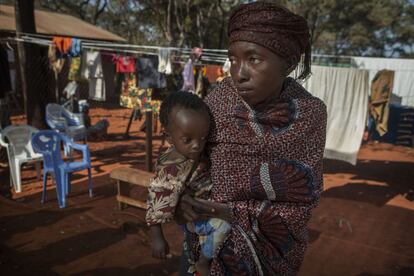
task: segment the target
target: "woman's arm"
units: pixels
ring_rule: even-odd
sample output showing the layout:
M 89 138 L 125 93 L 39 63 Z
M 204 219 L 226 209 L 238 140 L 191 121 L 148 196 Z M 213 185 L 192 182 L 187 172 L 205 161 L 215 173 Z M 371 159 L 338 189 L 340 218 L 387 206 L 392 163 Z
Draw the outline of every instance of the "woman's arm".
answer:
M 232 212 L 230 206 L 224 203 L 219 203 L 201 199 L 196 199 L 188 195 L 183 195 L 180 200 L 177 206 L 176 211 L 176 219 L 178 223 L 184 223 L 194 221 L 202 220 L 210 218 L 219 218 L 228 221 L 232 220 Z

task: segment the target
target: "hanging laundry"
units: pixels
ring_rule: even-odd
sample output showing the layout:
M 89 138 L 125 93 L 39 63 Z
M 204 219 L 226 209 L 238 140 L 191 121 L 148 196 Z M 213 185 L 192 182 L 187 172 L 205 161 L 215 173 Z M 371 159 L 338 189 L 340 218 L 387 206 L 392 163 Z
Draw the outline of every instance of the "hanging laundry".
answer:
M 392 58 L 382 58 L 360 57 L 352 57 L 353 62 L 357 67 L 357 68 L 369 70 L 369 76 L 372 81 L 378 71 L 385 69 L 394 71 L 393 90 L 393 94 L 398 96 L 402 98 L 401 104 L 414 107 L 414 59 Z
M 66 86 L 63 91 L 63 93 L 66 97 L 68 99 L 76 94 L 76 92 L 78 88 L 78 83 L 77 85 L 76 81 L 70 81 Z
M 207 77 L 206 78 L 206 73 L 207 71 L 205 66 L 196 66 L 196 74 L 195 72 L 196 80 L 196 85 L 195 94 L 199 96 L 199 97 L 203 99 L 207 94 L 207 92 L 210 86 L 210 83 Z
M 230 58 L 227 58 L 222 67 L 222 70 L 224 74 L 228 74 L 230 73 L 231 63 L 229 59 Z
M 101 53 L 102 68 L 104 81 L 105 81 L 105 100 L 110 100 L 110 101 L 114 100 L 119 97 L 119 93 L 117 93 L 116 88 L 117 90 L 116 83 L 116 65 L 113 63 L 112 58 L 112 54 L 111 56 L 104 53 Z
M 214 83 L 218 81 L 217 80 L 218 78 L 223 76 L 223 70 L 221 66 L 217 65 L 207 65 L 206 68 L 206 75 L 210 83 Z
M 128 56 L 119 56 L 117 55 L 113 57 L 113 61 L 116 65 L 116 72 L 119 73 L 134 73 L 135 71 L 136 65 L 136 61 L 134 57 Z
M 166 87 L 166 82 L 165 75 L 159 72 L 158 71 L 158 56 L 144 56 L 137 59 L 136 64 L 136 68 L 138 79 L 138 88 L 162 88 Z
M 81 76 L 85 79 L 87 80 L 92 77 L 96 78 L 100 78 L 103 77 L 102 65 L 101 58 L 101 54 L 97 51 L 87 51 L 82 54 L 81 70 Z
M 190 58 L 185 65 L 184 69 L 182 73 L 183 79 L 183 85 L 181 89 L 182 91 L 193 92 L 194 94 L 195 88 L 195 80 L 193 71 L 194 71 L 193 61 Z
M 48 50 L 49 66 L 54 72 L 55 74 L 56 75 L 61 72 L 62 69 L 64 65 L 65 61 L 63 58 L 57 58 L 56 50 L 56 46 L 52 44 L 53 45 L 50 45 Z
M 68 76 L 68 80 L 75 81 L 80 81 L 81 79 L 80 75 L 81 67 L 81 58 L 79 57 L 74 57 L 70 59 L 70 64 Z
M 71 38 L 63 37 L 57 37 L 57 36 L 52 38 L 52 44 L 56 46 L 57 51 L 57 55 L 58 57 L 62 57 L 66 56 L 71 48 L 72 43 L 72 39 Z
M 194 93 L 196 89 L 195 88 L 194 66 L 194 62 L 200 60 L 203 52 L 203 48 L 195 47 L 191 49 L 190 58 L 185 65 L 184 69 L 182 73 L 183 79 L 183 85 L 181 90 L 190 92 Z
M 139 107 L 141 106 L 141 102 L 139 98 L 138 97 L 138 90 L 136 81 L 136 77 L 134 73 L 128 73 L 122 75 L 123 79 L 122 84 L 120 99 L 120 106 L 128 108 L 132 108 Z
M 342 160 L 355 165 L 357 160 L 357 155 L 359 151 L 365 127 L 368 107 L 369 85 L 369 71 L 352 68 L 329 67 L 323 66 L 312 66 L 312 75 L 303 85 L 311 94 L 323 100 L 327 107 L 327 128 L 326 143 L 324 157 L 331 159 Z
M 72 57 L 79 57 L 81 53 L 81 40 L 77 38 L 72 38 L 72 42 L 71 47 L 68 54 Z
M 87 51 L 83 52 L 81 65 L 81 78 L 85 79 L 89 81 L 89 98 L 95 100 L 100 101 L 104 101 L 106 98 L 106 94 L 104 77 L 102 67 L 101 54 L 96 51 Z
M 230 70 L 231 64 L 229 59 L 227 58 L 222 67 L 222 74 L 221 76 L 217 78 L 216 82 L 220 82 L 227 77 L 231 76 L 230 75 Z
M 383 136 L 388 130 L 389 101 L 392 93 L 393 84 L 394 76 L 394 71 L 386 70 L 380 70 L 376 75 L 373 80 L 371 85 L 370 108 L 370 115 L 374 120 L 376 129 L 380 136 Z
M 161 74 L 162 73 L 169 75 L 172 73 L 171 56 L 171 50 L 169 49 L 161 48 L 162 49 L 159 49 L 158 59 L 159 63 L 158 66 L 158 70 Z

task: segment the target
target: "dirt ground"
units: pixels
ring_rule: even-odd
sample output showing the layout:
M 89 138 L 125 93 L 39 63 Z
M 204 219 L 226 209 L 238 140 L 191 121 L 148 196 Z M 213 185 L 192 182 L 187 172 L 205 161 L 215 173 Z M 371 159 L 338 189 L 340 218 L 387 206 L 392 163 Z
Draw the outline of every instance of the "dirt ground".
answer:
M 115 197 L 115 183 L 108 177 L 112 169 L 122 166 L 145 168 L 145 133 L 138 131 L 141 121 L 132 122 L 130 138 L 123 137 L 131 110 L 110 106 L 95 106 L 91 111 L 92 123 L 106 117 L 110 121 L 109 136 L 102 142 L 89 142 L 93 165 L 94 198 L 89 198 L 87 191 L 87 172 L 75 173 L 72 177 L 72 191 L 68 198 L 68 208 L 58 209 L 54 186 L 48 180 L 48 201 L 44 204 L 40 203 L 42 182 L 36 178 L 34 166 L 29 164 L 23 168 L 23 192 L 19 194 L 10 193 L 8 168 L 5 163 L 0 168 L 0 267 L 1 275 L 178 275 L 179 257 L 181 250 L 182 234 L 176 225 L 170 223 L 165 229 L 174 257 L 166 261 L 160 261 L 151 257 L 148 231 L 144 221 L 144 211 L 131 207 L 119 211 Z M 325 190 L 318 208 L 314 210 L 309 226 L 310 245 L 299 275 L 414 275 L 414 149 L 384 144 L 369 143 L 361 148 L 356 166 L 333 160 L 325 160 Z M 160 136 L 155 136 L 153 151 L 155 157 L 160 149 Z M 133 190 L 134 196 L 142 197 L 146 194 L 140 190 Z M 23 116 L 14 116 L 14 123 L 23 121 Z

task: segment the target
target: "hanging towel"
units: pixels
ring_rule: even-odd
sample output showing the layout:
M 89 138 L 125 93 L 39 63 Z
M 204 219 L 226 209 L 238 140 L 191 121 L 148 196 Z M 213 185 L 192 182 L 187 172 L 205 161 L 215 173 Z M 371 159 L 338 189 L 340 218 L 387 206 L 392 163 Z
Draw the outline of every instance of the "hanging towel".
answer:
M 184 69 L 182 73 L 183 79 L 183 85 L 181 89 L 183 91 L 193 92 L 194 94 L 195 88 L 195 81 L 194 72 L 193 74 L 194 68 L 193 63 L 191 59 L 189 59 L 187 63 L 185 65 Z
M 101 54 L 96 51 L 87 51 L 83 52 L 81 65 L 81 77 L 89 81 L 89 98 L 95 100 L 99 101 L 103 101 L 106 99 L 105 84 L 102 66 Z
M 77 81 L 81 80 L 80 76 L 80 72 L 81 58 L 79 57 L 74 57 L 70 59 L 70 66 L 68 76 L 68 80 Z
M 382 70 L 377 73 L 372 82 L 371 87 L 371 94 L 370 101 L 371 105 L 370 114 L 374 120 L 376 129 L 380 136 L 383 136 L 388 130 L 389 103 L 392 92 L 393 83 L 394 77 L 394 71 L 386 70 Z
M 169 75 L 172 73 L 172 67 L 170 58 L 171 54 L 171 50 L 169 49 L 161 48 L 160 50 L 159 48 L 158 60 L 159 64 L 158 65 L 158 70 L 161 74 L 162 73 Z
M 136 68 L 138 79 L 138 87 L 143 89 L 150 88 L 166 88 L 166 81 L 165 74 L 158 72 L 158 56 L 144 56 L 137 59 L 136 64 Z
M 136 65 L 136 61 L 134 57 L 126 56 L 114 56 L 113 61 L 115 62 L 116 66 L 116 72 L 119 73 L 134 73 L 135 71 Z
M 68 55 L 72 57 L 79 57 L 81 53 L 81 40 L 77 38 L 72 38 L 72 41 L 70 49 Z
M 88 80 L 88 79 L 93 77 L 95 78 L 99 78 L 103 77 L 103 75 L 101 57 L 100 53 L 96 51 L 85 51 L 87 52 L 83 52 L 81 66 L 81 75 L 84 79 Z
M 369 86 L 369 75 L 367 70 L 363 70 L 352 68 L 324 67 L 325 66 L 312 66 L 312 76 L 305 82 L 304 87 L 315 96 L 323 100 L 327 107 L 328 115 L 326 145 L 324 155 L 327 158 L 342 160 L 356 165 L 357 156 L 361 143 L 366 123 L 366 117 L 368 108 Z

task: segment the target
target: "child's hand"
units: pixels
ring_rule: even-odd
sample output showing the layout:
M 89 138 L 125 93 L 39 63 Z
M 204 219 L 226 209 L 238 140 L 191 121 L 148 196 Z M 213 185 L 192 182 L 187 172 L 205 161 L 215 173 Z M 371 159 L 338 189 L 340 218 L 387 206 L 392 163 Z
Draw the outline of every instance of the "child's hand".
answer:
M 159 239 L 154 239 L 152 245 L 152 256 L 156 258 L 162 259 L 166 259 L 168 257 L 169 253 L 169 247 L 168 243 L 165 239 L 161 238 Z

